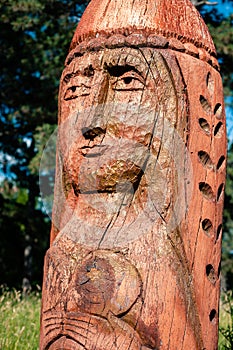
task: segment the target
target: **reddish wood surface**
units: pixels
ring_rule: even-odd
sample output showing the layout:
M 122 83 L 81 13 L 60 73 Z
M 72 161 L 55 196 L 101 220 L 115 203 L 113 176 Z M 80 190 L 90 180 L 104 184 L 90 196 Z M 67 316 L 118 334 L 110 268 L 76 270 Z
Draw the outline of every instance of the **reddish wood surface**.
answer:
M 122 1 L 92 0 L 82 18 L 74 36 L 61 80 L 59 99 L 59 134 L 57 150 L 57 163 L 51 246 L 45 258 L 40 350 L 95 350 L 144 350 L 149 349 L 172 350 L 182 349 L 213 350 L 217 348 L 223 198 L 226 160 L 226 130 L 222 86 L 214 46 L 204 22 L 189 1 Z

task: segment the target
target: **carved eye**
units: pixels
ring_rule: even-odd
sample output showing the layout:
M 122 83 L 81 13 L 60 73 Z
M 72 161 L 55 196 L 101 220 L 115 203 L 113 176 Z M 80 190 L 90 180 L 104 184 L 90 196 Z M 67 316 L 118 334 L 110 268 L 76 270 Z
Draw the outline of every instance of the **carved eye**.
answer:
M 120 91 L 129 91 L 134 90 L 132 91 L 142 90 L 144 89 L 145 83 L 143 79 L 139 74 L 134 71 L 129 71 L 127 72 L 126 72 L 120 76 L 114 81 L 113 80 L 112 86 L 113 90 Z
M 64 99 L 67 100 L 73 99 L 77 97 L 77 86 L 72 86 L 68 88 L 67 89 L 65 93 Z
M 73 85 L 67 88 L 65 92 L 64 99 L 65 100 L 67 101 L 68 100 L 74 99 L 81 96 L 85 96 L 89 95 L 90 91 L 90 87 L 88 87 L 83 84 L 78 84 L 80 85 Z

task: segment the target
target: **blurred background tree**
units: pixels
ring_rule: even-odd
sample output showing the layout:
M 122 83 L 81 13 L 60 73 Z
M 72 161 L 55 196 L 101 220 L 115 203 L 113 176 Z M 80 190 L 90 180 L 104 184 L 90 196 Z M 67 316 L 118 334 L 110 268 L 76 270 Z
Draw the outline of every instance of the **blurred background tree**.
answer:
M 71 39 L 78 21 L 88 2 L 80 0 L 73 1 L 59 0 L 0 0 L 0 55 L 1 65 L 0 82 L 1 86 L 0 127 L 0 242 L 0 285 L 4 283 L 11 287 L 22 287 L 26 292 L 38 284 L 41 286 L 44 254 L 48 246 L 50 226 L 50 220 L 43 207 L 40 196 L 38 175 L 40 159 L 46 142 L 57 125 L 57 101 L 59 81 Z M 229 126 L 233 125 L 230 115 L 233 108 L 232 100 L 233 82 L 233 31 L 232 27 L 233 15 L 229 13 L 220 13 L 214 1 L 193 0 L 208 25 L 215 42 L 222 71 L 227 106 Z M 233 288 L 233 148 L 231 140 L 229 146 L 229 164 L 226 193 L 226 202 L 224 216 L 223 261 L 222 265 L 225 283 L 228 288 Z M 224 0 L 225 4 L 232 4 L 233 0 Z
M 45 0 L 1 0 L 0 23 L 0 57 L 1 65 L 0 82 L 1 86 L 0 127 L 0 178 L 1 182 L 0 197 L 0 208 L 1 212 L 0 227 L 0 284 L 5 283 L 9 286 L 19 287 L 23 284 L 23 290 L 30 290 L 32 285 L 41 284 L 43 266 L 43 257 L 49 241 L 50 220 L 43 209 L 40 199 L 38 176 L 39 162 L 45 143 L 56 126 L 57 120 L 57 102 L 59 79 L 72 36 L 78 21 L 86 5 L 85 1 Z

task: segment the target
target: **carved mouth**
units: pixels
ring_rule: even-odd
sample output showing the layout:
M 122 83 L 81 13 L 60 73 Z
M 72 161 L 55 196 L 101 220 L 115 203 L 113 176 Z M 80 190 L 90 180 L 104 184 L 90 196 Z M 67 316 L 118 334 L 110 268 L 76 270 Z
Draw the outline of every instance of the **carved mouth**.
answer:
M 82 147 L 80 152 L 82 155 L 83 156 L 89 158 L 99 157 L 104 154 L 108 147 L 103 145 L 95 145 L 93 146 L 84 146 Z

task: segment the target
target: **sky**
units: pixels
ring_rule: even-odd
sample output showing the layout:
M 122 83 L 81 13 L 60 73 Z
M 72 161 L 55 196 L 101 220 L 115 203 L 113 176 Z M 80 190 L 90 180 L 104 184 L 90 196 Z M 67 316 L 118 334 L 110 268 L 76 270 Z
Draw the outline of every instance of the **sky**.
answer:
M 232 12 L 233 14 L 233 2 L 231 2 L 229 3 L 228 1 L 224 3 L 221 2 L 223 1 L 218 1 L 218 5 L 216 5 L 216 6 L 219 11 L 220 12 L 227 16 L 231 14 Z
M 232 13 L 233 13 L 233 1 L 226 0 L 224 3 L 222 0 L 210 0 L 209 2 L 215 3 L 217 2 L 218 4 L 213 6 L 207 5 L 206 4 L 205 8 L 207 11 L 211 11 L 214 7 L 215 8 L 222 14 L 227 17 L 228 16 Z

